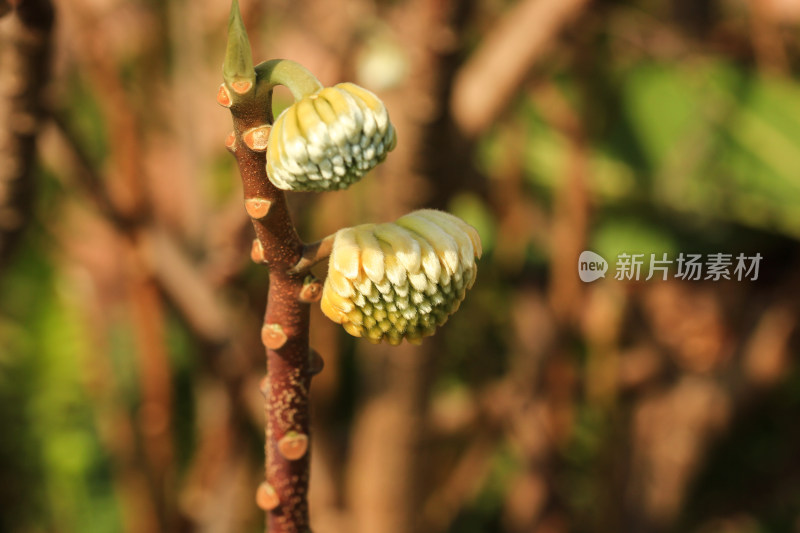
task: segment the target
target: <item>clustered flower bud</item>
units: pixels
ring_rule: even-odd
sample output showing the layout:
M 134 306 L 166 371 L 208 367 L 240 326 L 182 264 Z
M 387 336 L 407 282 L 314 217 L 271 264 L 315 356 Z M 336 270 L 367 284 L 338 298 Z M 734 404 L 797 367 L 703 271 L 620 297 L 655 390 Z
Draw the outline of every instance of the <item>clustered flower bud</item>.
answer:
M 404 216 L 393 223 L 367 224 L 340 230 L 335 237 L 321 302 L 322 311 L 332 320 L 343 325 L 347 332 L 357 337 L 365 337 L 376 343 L 386 339 L 392 344 L 399 344 L 403 338 L 418 344 L 423 337 L 431 335 L 457 310 L 476 278 L 477 266 L 474 259 L 482 254 L 479 235 L 473 227 L 451 214 L 434 210 L 419 210 Z
M 267 151 L 267 170 L 270 180 L 280 189 L 296 191 L 327 191 L 347 188 L 383 160 L 396 143 L 395 132 L 383 103 L 371 92 L 351 83 L 342 83 L 321 90 L 294 103 L 277 118 L 271 130 Z

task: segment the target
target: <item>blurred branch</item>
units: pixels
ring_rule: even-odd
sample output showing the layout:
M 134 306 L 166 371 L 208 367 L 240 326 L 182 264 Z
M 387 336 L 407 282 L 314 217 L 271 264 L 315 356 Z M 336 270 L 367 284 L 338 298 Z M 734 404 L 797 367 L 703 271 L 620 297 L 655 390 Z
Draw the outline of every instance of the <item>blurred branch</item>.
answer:
M 129 231 L 131 222 L 117 212 L 109 196 L 104 180 L 97 172 L 88 154 L 76 137 L 67 120 L 59 110 L 52 110 L 50 116 L 56 136 L 56 140 L 72 162 L 74 171 L 72 174 L 77 180 L 76 184 L 85 196 L 106 219 L 118 230 L 124 233 Z
M 747 4 L 750 10 L 751 36 L 756 57 L 759 67 L 764 70 L 780 73 L 789 73 L 789 61 L 783 40 L 777 24 L 770 20 L 768 12 L 769 8 L 768 3 L 761 0 L 748 0 Z
M 455 79 L 451 107 L 454 119 L 465 134 L 474 137 L 487 128 L 499 116 L 512 100 L 515 93 L 527 78 L 534 63 L 541 58 L 565 27 L 578 16 L 590 0 L 523 0 L 511 8 L 487 35 L 478 49 L 462 67 Z
M 205 248 L 209 251 L 203 266 L 203 274 L 212 286 L 217 287 L 229 284 L 238 275 L 250 265 L 249 259 L 242 253 L 252 241 L 252 225 L 248 216 L 242 209 L 241 198 L 236 197 L 229 200 L 216 212 L 212 214 L 206 230 Z
M 160 285 L 192 328 L 193 333 L 207 342 L 214 344 L 220 344 L 227 341 L 230 333 L 221 304 L 209 282 L 204 278 L 190 259 L 168 233 L 159 229 L 144 232 L 140 241 L 141 250 Z
M 461 456 L 450 474 L 449 478 L 430 495 L 423 509 L 424 518 L 427 524 L 426 530 L 436 532 L 450 531 L 453 522 L 466 503 L 472 499 L 480 489 L 490 471 L 491 463 L 495 453 L 498 439 L 501 434 L 497 428 L 488 427 L 493 431 L 485 431 L 475 437 L 472 442 Z
M 94 91 L 108 129 L 111 166 L 107 183 L 108 196 L 118 213 L 127 219 L 134 220 L 144 219 L 149 209 L 146 185 L 148 177 L 143 164 L 144 156 L 141 139 L 143 116 L 136 113 L 132 99 L 127 91 L 113 57 L 109 52 L 109 37 L 98 22 L 98 16 L 84 6 L 77 7 L 71 13 L 83 28 L 98 28 L 91 32 L 76 32 L 77 43 L 75 47 L 77 58 L 89 74 Z
M 75 51 L 80 64 L 88 72 L 93 91 L 108 129 L 110 164 L 104 180 L 91 170 L 95 167 L 70 134 L 65 136 L 82 170 L 78 175 L 86 192 L 116 227 L 125 256 L 124 268 L 119 272 L 120 286 L 125 288 L 136 344 L 139 388 L 141 399 L 136 421 L 145 454 L 145 468 L 159 518 L 158 531 L 174 531 L 178 518 L 175 491 L 172 409 L 172 370 L 167 351 L 163 297 L 149 267 L 141 257 L 140 244 L 144 231 L 152 221 L 149 216 L 151 207 L 147 187 L 147 175 L 143 163 L 145 153 L 141 140 L 144 117 L 135 111 L 134 100 L 128 92 L 110 45 L 110 37 L 107 28 L 98 23 L 98 13 L 86 5 L 76 4 L 69 14 L 78 20 L 82 28 L 90 28 L 94 31 L 77 31 Z M 66 132 L 64 121 L 60 121 L 62 133 Z
M 579 254 L 584 247 L 588 230 L 590 205 L 587 187 L 589 164 L 588 145 L 582 117 L 552 83 L 544 83 L 534 96 L 544 118 L 554 130 L 560 131 L 565 137 L 569 147 L 568 165 L 556 194 L 552 233 L 551 251 L 552 259 L 550 271 L 551 275 L 549 298 L 557 320 L 568 329 L 578 317 L 582 308 L 582 284 L 572 272 L 572 266 L 577 264 Z
M 676 519 L 687 493 L 688 486 L 714 437 L 727 427 L 732 417 L 732 404 L 730 395 L 716 378 L 684 373 L 673 386 L 645 397 L 635 405 L 632 417 L 630 467 L 628 513 L 629 529 L 646 532 L 669 531 L 671 523 Z
M 42 92 L 48 78 L 51 32 L 54 17 L 53 8 L 48 0 L 26 0 L 15 2 L 13 12 L 12 5 L 5 1 L 0 4 L 0 16 L 4 16 L 0 23 L 0 262 L 6 261 L 20 235 L 31 212 L 33 197 L 33 171 L 35 151 L 35 139 L 42 110 Z
M 126 272 L 128 297 L 136 335 L 138 378 L 141 401 L 137 415 L 138 428 L 142 438 L 153 489 L 159 505 L 162 531 L 173 531 L 175 526 L 175 495 L 173 473 L 174 466 L 172 392 L 172 374 L 166 342 L 166 320 L 163 300 L 154 279 L 146 274 L 146 267 L 140 265 L 139 252 L 133 245 L 128 250 L 132 271 Z
M 120 234 L 132 239 L 138 234 L 138 247 L 144 259 L 144 267 L 156 277 L 160 285 L 198 337 L 215 345 L 224 342 L 227 332 L 227 327 L 209 280 L 204 277 L 175 239 L 169 233 L 156 227 L 147 227 L 137 230 L 136 223 L 117 210 L 110 198 L 106 189 L 105 180 L 98 174 L 85 150 L 72 132 L 64 117 L 58 112 L 53 112 L 51 116 L 56 139 L 75 168 L 71 174 L 76 178 L 75 184 L 100 213 Z
M 373 345 L 365 355 L 366 371 L 370 377 L 368 384 L 373 388 L 364 406 L 360 410 L 352 432 L 348 474 L 349 498 L 353 512 L 353 531 L 360 533 L 379 531 L 383 533 L 401 533 L 424 532 L 421 513 L 426 477 L 419 451 L 429 436 L 424 429 L 424 416 L 431 375 L 431 343 L 419 347 L 404 343 L 398 346 Z
M 742 362 L 742 373 L 748 384 L 754 388 L 763 388 L 777 384 L 785 376 L 790 365 L 790 340 L 797 327 L 797 310 L 782 302 L 778 302 L 767 309 L 760 317 L 755 329 L 748 339 L 744 342 Z
M 238 352 L 248 351 L 242 347 L 242 339 L 231 339 L 230 307 L 216 294 L 214 279 L 197 264 L 173 234 L 152 218 L 135 220 L 121 211 L 110 198 L 107 188 L 108 180 L 97 172 L 96 166 L 64 117 L 57 112 L 52 115 L 49 144 L 57 150 L 56 157 L 67 163 L 59 165 L 58 176 L 70 176 L 73 187 L 94 206 L 130 254 L 126 263 L 132 266 L 130 274 L 140 286 L 130 292 L 135 307 L 141 346 L 148 353 L 166 355 L 155 343 L 160 328 L 151 316 L 163 312 L 155 307 L 154 297 L 166 296 L 200 342 L 199 352 L 212 357 L 200 357 L 207 374 L 226 395 L 226 404 L 236 404 L 238 409 L 247 399 L 241 395 L 243 373 L 250 369 Z M 140 359 L 142 374 L 148 376 L 141 384 L 149 399 L 140 412 L 140 429 L 146 433 L 151 464 L 159 465 L 158 470 L 166 468 L 165 459 L 172 453 L 164 445 L 162 431 L 171 415 L 161 407 L 171 394 L 164 384 L 165 369 L 151 358 L 147 360 Z M 187 496 L 181 499 L 180 511 L 198 527 L 204 527 L 209 518 L 208 502 L 197 505 L 195 496 L 209 490 L 227 493 L 242 480 L 230 478 L 230 470 L 235 463 L 224 462 L 218 476 L 211 480 L 213 487 L 190 480 L 186 490 Z M 160 516 L 170 522 L 175 511 L 175 490 L 167 493 L 146 484 L 134 483 L 123 495 L 126 500 L 126 513 L 130 514 L 128 507 L 140 507 L 146 503 L 134 489 L 150 490 L 150 498 L 155 500 Z M 243 421 L 217 409 L 211 423 L 215 429 L 213 433 L 201 432 L 199 447 L 213 446 L 224 433 L 226 439 L 238 440 L 248 430 Z M 135 481 L 127 473 L 127 464 L 112 447 L 111 451 L 120 464 L 115 464 L 115 470 L 122 479 L 115 480 L 117 484 L 128 486 L 128 481 Z M 193 458 L 192 470 L 208 468 L 206 455 L 200 454 Z M 164 527 L 151 524 L 149 531 L 162 531 Z M 242 453 L 231 452 L 239 461 Z M 236 207 L 241 211 L 241 200 L 237 200 Z M 154 293 L 153 281 L 159 290 Z M 239 511 L 235 515 L 247 514 Z
M 159 530 L 156 505 L 148 483 L 146 474 L 140 467 L 133 420 L 129 411 L 124 404 L 119 384 L 110 360 L 106 355 L 108 348 L 108 327 L 96 327 L 108 319 L 96 298 L 82 299 L 85 323 L 93 325 L 87 329 L 92 346 L 82 367 L 84 385 L 89 396 L 99 439 L 111 458 L 114 488 L 119 502 L 123 533 L 151 533 Z

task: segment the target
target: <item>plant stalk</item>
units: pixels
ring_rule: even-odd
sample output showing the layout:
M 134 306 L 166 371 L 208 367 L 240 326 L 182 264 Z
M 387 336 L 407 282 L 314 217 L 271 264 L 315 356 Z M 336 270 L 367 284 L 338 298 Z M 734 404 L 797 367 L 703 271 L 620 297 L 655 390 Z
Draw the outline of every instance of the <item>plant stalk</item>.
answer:
M 291 61 L 273 60 L 254 67 L 248 37 L 236 2 L 232 4 L 223 74 L 224 82 L 217 95 L 218 102 L 231 110 L 234 129 L 226 141 L 226 146 L 236 156 L 243 184 L 245 208 L 252 221 L 256 236 L 250 258 L 269 267 L 270 286 L 261 337 L 266 350 L 267 374 L 261 385 L 265 400 L 265 479 L 256 490 L 256 502 L 266 513 L 266 528 L 269 533 L 310 533 L 308 503 L 310 443 L 309 389 L 312 375 L 322 369 L 319 356 L 312 357 L 309 345 L 310 303 L 321 297 L 321 284 L 307 272 L 314 263 L 330 252 L 329 239 L 307 246 L 299 237 L 289 215 L 285 194 L 269 181 L 266 169 L 267 142 L 273 122 L 272 109 L 272 88 L 279 84 L 288 86 L 296 98 L 318 91 L 322 86 L 306 69 Z
M 309 479 L 309 392 L 311 377 L 309 358 L 309 305 L 299 299 L 306 274 L 290 272 L 300 259 L 304 246 L 291 222 L 284 193 L 273 185 L 267 178 L 265 152 L 251 150 L 243 141 L 243 133 L 254 128 L 271 124 L 271 93 L 266 104 L 252 92 L 248 97 L 238 99 L 231 108 L 234 126 L 234 143 L 230 147 L 236 157 L 243 183 L 245 202 L 255 230 L 263 262 L 269 266 L 270 285 L 262 335 L 266 350 L 267 372 L 264 389 L 266 422 L 265 463 L 265 479 L 257 493 L 257 502 L 267 513 L 267 530 L 271 533 L 305 533 L 309 531 L 307 494 Z

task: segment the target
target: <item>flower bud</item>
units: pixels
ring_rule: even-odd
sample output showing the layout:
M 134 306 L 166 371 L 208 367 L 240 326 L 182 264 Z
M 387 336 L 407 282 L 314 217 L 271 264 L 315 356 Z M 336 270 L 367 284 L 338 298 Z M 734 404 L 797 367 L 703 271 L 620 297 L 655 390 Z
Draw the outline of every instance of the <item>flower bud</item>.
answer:
M 396 136 L 385 106 L 374 94 L 352 83 L 342 83 L 302 98 L 281 113 L 273 125 L 267 147 L 267 173 L 274 185 L 280 189 L 298 191 L 327 191 L 347 188 L 383 160 L 396 143 Z
M 376 343 L 385 340 L 398 345 L 404 338 L 414 343 L 421 342 L 422 337 L 431 335 L 457 310 L 475 279 L 478 270 L 474 259 L 482 254 L 480 239 L 476 230 L 455 216 L 437 210 L 419 210 L 404 216 L 393 223 L 367 224 L 340 230 L 335 237 L 321 302 L 322 311 L 333 321 L 342 324 L 347 332 L 358 337 L 365 337 Z

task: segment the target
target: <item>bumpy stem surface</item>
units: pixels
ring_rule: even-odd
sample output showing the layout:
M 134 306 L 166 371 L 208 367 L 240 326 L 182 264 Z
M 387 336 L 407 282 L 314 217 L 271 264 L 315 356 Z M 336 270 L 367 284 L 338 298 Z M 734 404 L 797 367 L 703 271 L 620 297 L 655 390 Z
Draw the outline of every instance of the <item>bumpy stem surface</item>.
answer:
M 236 142 L 234 151 L 243 181 L 245 199 L 260 198 L 271 202 L 265 217 L 252 219 L 256 234 L 263 250 L 263 257 L 270 269 L 270 286 L 262 336 L 266 347 L 267 363 L 267 385 L 265 393 L 266 435 L 266 480 L 278 500 L 266 504 L 268 529 L 272 533 L 302 533 L 308 529 L 307 495 L 309 472 L 309 456 L 306 450 L 300 457 L 287 458 L 281 451 L 280 444 L 286 437 L 296 435 L 305 436 L 307 446 L 309 431 L 309 406 L 308 393 L 310 384 L 308 330 L 309 326 L 309 306 L 299 300 L 304 278 L 304 274 L 289 274 L 289 269 L 299 260 L 303 246 L 291 222 L 283 193 L 267 180 L 265 154 L 252 151 L 241 140 L 242 132 L 268 122 L 263 109 L 233 109 Z
M 300 258 L 303 245 L 292 224 L 283 193 L 267 180 L 265 153 L 251 151 L 242 140 L 242 132 L 269 122 L 269 111 L 254 101 L 252 106 L 232 106 L 236 140 L 234 151 L 242 177 L 245 199 L 259 198 L 271 202 L 265 216 L 252 219 L 258 240 L 263 250 L 263 257 L 270 270 L 270 285 L 262 335 L 267 355 L 267 375 L 265 395 L 266 431 L 266 485 L 258 492 L 272 497 L 259 497 L 259 503 L 267 512 L 267 528 L 270 533 L 304 533 L 308 530 L 309 418 L 308 392 L 311 381 L 308 338 L 309 306 L 299 300 L 305 274 L 288 272 Z
M 237 160 L 243 182 L 246 206 L 252 220 L 263 260 L 270 268 L 270 286 L 262 336 L 266 349 L 268 373 L 265 383 L 266 443 L 266 479 L 257 492 L 257 502 L 267 513 L 267 528 L 270 533 L 304 533 L 309 531 L 307 495 L 309 475 L 309 391 L 311 376 L 309 360 L 309 305 L 299 300 L 306 273 L 291 270 L 302 256 L 304 245 L 298 236 L 291 221 L 284 194 L 267 179 L 265 152 L 252 150 L 244 141 L 243 134 L 251 129 L 268 125 L 272 122 L 270 96 L 265 103 L 254 88 L 247 94 L 234 96 L 231 108 L 234 126 L 234 138 L 231 149 Z
M 266 148 L 272 122 L 272 88 L 279 84 L 287 86 L 297 99 L 321 89 L 320 84 L 307 70 L 291 61 L 275 60 L 253 66 L 249 41 L 239 12 L 237 0 L 233 0 L 229 28 L 228 43 L 223 70 L 224 81 L 217 95 L 218 102 L 232 111 L 234 129 L 226 141 L 226 146 L 236 157 L 243 182 L 246 211 L 251 218 L 257 236 L 250 255 L 257 263 L 264 263 L 270 268 L 270 285 L 267 306 L 261 334 L 267 357 L 267 375 L 263 383 L 266 417 L 265 480 L 256 491 L 256 502 L 267 514 L 266 526 L 269 533 L 310 533 L 308 506 L 310 423 L 308 394 L 312 375 L 321 369 L 321 361 L 309 349 L 309 303 L 317 300 L 321 291 L 319 282 L 307 274 L 310 267 L 330 252 L 329 239 L 308 246 L 301 241 L 291 221 L 284 193 L 272 184 L 266 172 Z

